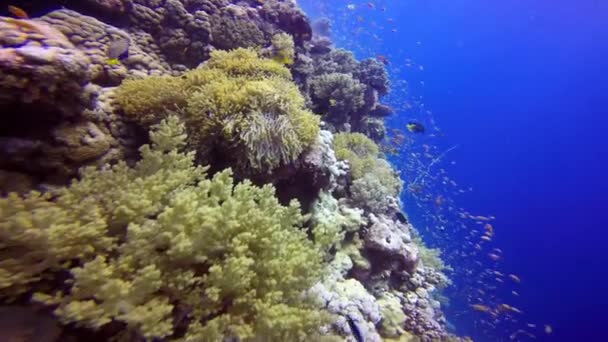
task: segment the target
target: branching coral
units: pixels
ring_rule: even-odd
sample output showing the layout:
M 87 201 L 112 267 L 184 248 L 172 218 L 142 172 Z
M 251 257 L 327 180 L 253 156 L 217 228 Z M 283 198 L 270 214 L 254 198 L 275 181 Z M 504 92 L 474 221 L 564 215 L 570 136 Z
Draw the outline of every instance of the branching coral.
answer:
M 364 104 L 364 98 L 365 86 L 349 74 L 337 73 L 331 73 L 313 77 L 310 83 L 312 100 L 316 105 L 317 111 L 326 113 L 327 120 L 336 124 L 342 124 L 350 121 L 350 116 L 356 113 Z
M 323 249 L 327 250 L 344 239 L 345 233 L 357 231 L 365 221 L 362 210 L 354 208 L 350 208 L 344 205 L 340 205 L 338 201 L 331 194 L 322 192 L 314 205 L 312 216 L 314 226 L 313 233 L 317 245 Z
M 379 62 L 373 59 L 366 59 L 359 63 L 355 76 L 359 79 L 359 81 L 377 90 L 381 96 L 387 94 L 390 89 L 388 75 L 383 65 Z
M 372 174 L 366 174 L 364 177 L 354 180 L 350 188 L 351 194 L 351 199 L 354 205 L 374 213 L 383 213 L 388 210 L 398 208 L 397 200 L 389 189 L 384 185 L 380 179 Z
M 379 147 L 371 139 L 360 133 L 339 133 L 334 135 L 334 140 L 333 142 L 336 153 L 336 157 L 341 160 L 346 160 L 349 162 L 352 174 L 355 179 L 363 177 L 365 173 L 371 169 L 376 162 L 379 152 Z
M 322 56 L 317 62 L 315 70 L 315 74 L 319 75 L 333 73 L 354 74 L 358 66 L 358 63 L 351 52 L 347 50 L 341 49 L 334 49 L 328 54 Z
M 322 265 L 319 250 L 299 228 L 304 220 L 296 201 L 285 207 L 278 203 L 272 186 L 256 187 L 247 181 L 234 185 L 230 171 L 220 172 L 211 179 L 205 179 L 205 168 L 193 165 L 194 154 L 180 152 L 186 141 L 185 129 L 176 117 L 168 117 L 151 134 L 152 144 L 141 147 L 142 159 L 132 168 L 123 163 L 100 170 L 85 168 L 81 180 L 57 192 L 55 200 L 33 192 L 23 199 L 14 194 L 0 200 L 2 244 L 0 250 L 6 256 L 0 264 L 2 297 L 34 290 L 33 283 L 53 276 L 53 272 L 67 268 L 72 277 L 67 286 L 48 291 L 48 284 L 33 298 L 40 302 L 57 306 L 55 313 L 64 322 L 97 330 L 112 322 L 123 322 L 128 330 L 147 338 L 176 337 L 176 324 L 185 329 L 184 341 L 221 340 L 225 338 L 276 340 L 302 340 L 315 333 L 325 316 L 301 295 L 320 277 Z M 74 266 L 63 262 L 71 259 Z M 176 313 L 184 318 L 175 320 Z
M 358 195 L 363 196 L 359 199 L 364 203 L 369 205 L 365 199 L 371 200 L 374 198 L 380 199 L 387 196 L 397 196 L 402 188 L 402 182 L 397 174 L 386 160 L 379 158 L 379 148 L 377 144 L 361 133 L 337 133 L 334 138 L 334 146 L 337 159 L 347 160 L 350 164 L 352 175 L 355 180 Z M 374 199 L 371 203 L 378 203 Z
M 118 100 L 127 114 L 144 126 L 158 120 L 162 107 L 184 107 L 185 120 L 190 137 L 189 144 L 204 154 L 217 145 L 227 146 L 235 157 L 237 166 L 259 170 L 267 170 L 293 161 L 307 148 L 313 144 L 319 132 L 319 118 L 305 108 L 304 99 L 291 79 L 291 72 L 283 65 L 273 60 L 259 57 L 256 51 L 248 49 L 238 49 L 231 51 L 214 51 L 203 67 L 187 72 L 181 78 L 147 79 L 127 82 L 117 90 Z

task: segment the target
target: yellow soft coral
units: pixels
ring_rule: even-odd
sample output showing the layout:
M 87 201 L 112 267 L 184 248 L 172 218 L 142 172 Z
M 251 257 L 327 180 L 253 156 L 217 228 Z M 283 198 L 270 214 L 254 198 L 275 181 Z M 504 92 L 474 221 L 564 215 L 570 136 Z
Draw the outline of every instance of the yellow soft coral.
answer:
M 125 323 L 125 331 L 151 340 L 158 338 L 182 338 L 187 341 L 221 340 L 225 338 L 298 341 L 314 335 L 326 316 L 302 295 L 321 277 L 323 265 L 319 249 L 301 228 L 305 219 L 296 200 L 286 207 L 279 203 L 272 186 L 256 187 L 249 180 L 235 185 L 229 170 L 217 173 L 212 179 L 205 179 L 205 169 L 193 165 L 194 155 L 178 151 L 186 144 L 185 128 L 176 117 L 168 117 L 151 134 L 152 144 L 141 147 L 142 159 L 132 167 L 122 164 L 99 170 L 91 168 L 84 170 L 82 179 L 59 191 L 54 199 L 34 193 L 22 198 L 14 194 L 0 201 L 2 242 L 1 251 L 13 258 L 0 261 L 1 272 L 12 276 L 0 294 L 2 298 L 24 292 L 37 291 L 33 300 L 56 307 L 55 313 L 62 322 L 96 330 L 115 322 Z M 64 287 L 44 282 L 58 271 L 72 275 Z M 175 308 L 187 315 L 179 320 L 182 335 L 176 335 Z M 33 287 L 32 282 L 42 282 L 44 286 Z M 20 255 L 17 251 L 32 251 Z
M 83 198 L 77 207 L 72 207 L 70 202 L 62 199 L 55 202 L 48 201 L 50 197 L 34 191 L 23 198 L 12 192 L 7 198 L 0 198 L 0 268 L 0 297 L 9 298 L 30 290 L 33 283 L 39 281 L 44 272 L 56 270 L 62 267 L 62 263 L 75 258 L 86 259 L 98 253 L 110 250 L 114 241 L 107 233 L 107 225 L 99 210 L 89 199 Z
M 273 60 L 269 59 L 260 58 L 257 52 L 252 49 L 239 48 L 231 51 L 216 50 L 211 53 L 211 59 L 207 61 L 205 67 L 212 69 L 218 69 L 222 70 L 231 76 L 245 76 L 255 78 L 263 78 L 271 76 L 278 76 L 287 79 L 291 79 L 291 73 L 285 66 Z
M 159 122 L 163 114 L 169 110 L 179 109 L 185 105 L 186 95 L 182 88 L 182 82 L 177 78 L 165 76 L 153 76 L 147 78 L 135 80 L 126 80 L 117 88 L 115 93 L 116 101 L 130 119 L 145 125 L 151 125 Z
M 234 166 L 262 170 L 268 170 L 294 161 L 305 149 L 313 144 L 319 131 L 320 119 L 305 108 L 305 100 L 292 80 L 290 71 L 283 65 L 271 59 L 261 58 L 255 50 L 242 48 L 231 51 L 216 50 L 202 67 L 188 72 L 178 78 L 151 78 L 126 82 L 117 89 L 117 99 L 128 116 L 145 126 L 159 121 L 166 108 L 182 108 L 190 139 L 190 144 L 204 156 L 216 146 L 230 149 L 229 154 L 236 158 Z
M 361 133 L 339 133 L 334 135 L 333 143 L 337 158 L 343 160 L 347 160 L 349 163 L 352 175 L 356 179 L 360 178 L 374 166 L 379 153 L 379 148 L 376 143 Z
M 402 182 L 398 175 L 387 161 L 381 158 L 378 145 L 368 137 L 361 133 L 339 133 L 334 136 L 333 143 L 337 158 L 343 160 L 348 160 L 352 175 L 355 180 L 366 177 L 372 177 L 380 183 L 385 189 L 387 194 L 391 196 L 397 196 L 402 188 Z

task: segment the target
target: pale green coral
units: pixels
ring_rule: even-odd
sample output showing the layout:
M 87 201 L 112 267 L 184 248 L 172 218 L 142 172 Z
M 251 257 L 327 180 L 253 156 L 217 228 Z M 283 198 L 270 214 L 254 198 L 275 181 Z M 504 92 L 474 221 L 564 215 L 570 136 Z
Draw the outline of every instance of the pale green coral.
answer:
M 362 210 L 347 207 L 339 204 L 338 200 L 328 193 L 322 192 L 314 203 L 312 212 L 313 230 L 313 234 L 315 241 L 322 249 L 327 250 L 338 243 L 343 240 L 346 233 L 357 231 L 361 225 L 365 223 Z
M 115 95 L 116 102 L 121 107 L 128 118 L 144 125 L 151 125 L 159 122 L 165 112 L 183 107 L 186 101 L 186 95 L 182 88 L 182 82 L 177 78 L 166 76 L 153 76 L 142 79 L 125 80 L 120 87 L 116 88 Z
M 392 193 L 383 185 L 380 179 L 371 174 L 367 174 L 363 177 L 355 180 L 350 188 L 351 194 L 351 199 L 355 205 L 374 213 L 383 213 L 390 208 L 391 208 L 394 201 L 394 197 L 392 197 Z
M 391 196 L 397 196 L 401 191 L 403 186 L 403 182 L 400 177 L 397 171 L 395 171 L 389 162 L 384 159 L 379 158 L 376 162 L 372 169 L 367 172 L 372 175 L 379 180 L 382 185 L 387 189 L 387 193 Z
M 204 155 L 217 146 L 230 149 L 229 153 L 237 159 L 236 166 L 258 170 L 268 170 L 294 161 L 303 151 L 314 143 L 319 130 L 320 119 L 305 108 L 305 101 L 291 77 L 290 71 L 282 64 L 270 59 L 260 57 L 256 51 L 242 48 L 231 51 L 212 51 L 210 59 L 202 67 L 188 72 L 178 78 L 169 78 L 175 90 L 179 95 L 164 95 L 175 99 L 174 107 L 183 108 L 184 116 L 190 138 L 188 143 Z M 163 113 L 157 100 L 145 102 L 135 99 L 128 101 L 120 101 L 126 114 L 145 126 L 162 117 L 157 113 Z M 127 98 L 130 90 L 146 91 L 149 85 L 158 81 L 145 79 L 126 83 L 118 89 L 119 98 Z M 142 99 L 155 95 L 160 90 L 151 89 L 149 94 L 141 95 Z
M 347 160 L 349 163 L 352 175 L 355 179 L 363 177 L 366 172 L 373 167 L 379 154 L 379 148 L 377 144 L 361 133 L 339 133 L 334 135 L 333 145 L 337 158 L 341 160 Z
M 222 71 L 233 77 L 238 76 L 246 76 L 250 78 L 263 78 L 271 76 L 278 76 L 287 79 L 292 79 L 290 71 L 286 67 L 279 63 L 270 59 L 260 58 L 258 53 L 252 49 L 239 48 L 230 51 L 216 50 L 211 53 L 211 58 L 204 64 L 204 69 L 217 69 Z M 196 70 L 191 72 L 196 72 Z
M 364 270 L 371 270 L 371 264 L 368 259 L 367 259 L 360 253 L 363 248 L 363 243 L 357 235 L 352 241 L 346 242 L 348 243 L 343 244 L 342 252 L 349 256 L 354 266 L 359 269 Z
M 333 144 L 337 159 L 346 160 L 349 162 L 351 173 L 355 181 L 360 180 L 358 183 L 359 190 L 365 189 L 366 194 L 365 197 L 370 199 L 375 198 L 380 199 L 387 196 L 397 196 L 400 192 L 402 188 L 402 182 L 398 174 L 386 160 L 380 158 L 380 154 L 378 145 L 368 137 L 361 133 L 339 133 L 334 136 Z M 377 189 L 373 189 L 379 185 L 382 186 Z M 363 202 L 368 202 L 366 198 Z M 378 202 L 374 200 L 371 202 Z
M 450 270 L 452 268 L 444 263 L 441 257 L 441 250 L 437 248 L 429 248 L 424 242 L 420 236 L 416 234 L 412 234 L 412 241 L 418 246 L 419 254 L 419 258 L 424 266 L 431 268 L 439 272 L 446 270 Z
M 402 310 L 400 301 L 398 297 L 391 293 L 386 292 L 378 299 L 378 303 L 382 317 L 381 329 L 380 331 L 384 337 L 395 338 L 400 336 L 405 332 L 403 326 L 406 319 L 406 316 Z
M 37 290 L 34 300 L 56 306 L 55 313 L 63 322 L 98 330 L 112 322 L 124 322 L 128 330 L 149 339 L 166 338 L 175 333 L 174 316 L 176 306 L 187 310 L 187 323 L 183 340 L 192 341 L 219 340 L 228 337 L 274 341 L 289 340 L 304 340 L 314 334 L 326 316 L 301 294 L 320 278 L 323 266 L 319 250 L 300 228 L 305 219 L 296 200 L 286 207 L 279 204 L 272 186 L 256 187 L 247 181 L 234 185 L 230 171 L 219 172 L 211 179 L 205 179 L 205 169 L 193 165 L 194 154 L 178 152 L 185 144 L 184 126 L 174 117 L 170 117 L 156 127 L 151 136 L 152 144 L 141 147 L 142 159 L 131 168 L 122 163 L 102 170 L 85 169 L 81 180 L 57 192 L 55 200 L 33 193 L 23 199 L 14 194 L 0 201 L 2 212 L 2 252 L 13 257 L 0 263 L 3 272 L 14 279 L 4 286 L 3 296 Z M 49 291 L 49 285 L 34 288 L 31 283 L 41 280 L 41 272 L 65 269 L 72 275 L 68 286 Z M 31 256 L 10 252 L 32 250 Z M 61 262 L 71 258 L 73 266 Z M 20 269 L 28 271 L 21 274 L 14 272 Z M 6 243 L 5 236 L 14 238 Z
M 271 41 L 272 45 L 273 53 L 273 59 L 278 62 L 283 64 L 290 65 L 294 64 L 295 56 L 295 45 L 292 36 L 286 33 L 280 33 L 273 36 Z
M 0 297 L 10 298 L 28 291 L 34 283 L 42 279 L 44 272 L 59 269 L 64 262 L 76 258 L 85 258 L 111 250 L 114 239 L 107 235 L 107 225 L 99 210 L 90 199 L 84 197 L 78 207 L 72 207 L 71 202 L 62 198 L 55 202 L 49 201 L 50 196 L 33 191 L 23 198 L 13 192 L 5 198 L 0 198 L 0 269 Z

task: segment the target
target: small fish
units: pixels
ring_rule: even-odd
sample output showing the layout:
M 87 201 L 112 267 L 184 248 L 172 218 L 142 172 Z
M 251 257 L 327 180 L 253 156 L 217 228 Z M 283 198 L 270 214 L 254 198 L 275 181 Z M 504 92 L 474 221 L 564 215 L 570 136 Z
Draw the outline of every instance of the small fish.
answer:
M 402 211 L 397 211 L 395 215 L 397 219 L 398 220 L 404 224 L 408 222 L 407 218 L 404 213 L 400 212 Z
M 435 203 L 436 207 L 440 207 L 445 203 L 445 199 L 443 195 L 438 195 L 435 199 Z
M 22 19 L 29 19 L 27 12 L 17 6 L 9 5 L 7 10 L 17 18 Z
M 332 98 L 333 99 L 329 99 L 329 103 L 331 107 L 334 107 L 335 106 L 337 102 L 336 100 Z
M 553 329 L 551 325 L 545 324 L 544 326 L 544 330 L 546 334 L 551 334 L 553 331 Z
M 496 261 L 500 260 L 501 259 L 500 255 L 498 255 L 494 253 L 489 253 L 488 255 L 491 260 Z
M 370 9 L 374 9 L 376 8 L 374 4 L 372 2 L 368 2 L 367 4 Z
M 510 274 L 508 275 L 511 280 L 516 283 L 520 283 L 521 281 L 521 280 L 518 276 L 513 274 Z
M 349 4 L 346 6 L 348 10 L 354 10 L 356 9 L 356 5 L 352 3 L 350 4 Z
M 494 229 L 492 225 L 488 223 L 487 222 L 484 226 L 485 232 L 486 230 L 485 235 L 489 235 L 487 236 L 492 237 L 494 234 Z
M 390 63 L 387 57 L 383 55 L 378 55 L 377 54 L 376 59 L 379 61 L 385 65 L 391 64 Z
M 504 311 L 509 311 L 514 312 L 520 314 L 522 313 L 522 311 L 510 305 L 506 304 L 500 304 L 500 309 Z
M 364 342 L 363 336 L 362 335 L 360 329 L 357 324 L 351 317 L 349 314 L 346 315 L 347 321 L 350 327 L 354 337 L 357 342 Z
M 480 312 L 491 312 L 491 308 L 485 305 L 481 304 L 474 304 L 470 305 L 472 309 L 473 309 Z
M 294 64 L 292 58 L 288 57 L 284 52 L 279 51 L 273 58 L 273 60 L 281 64 L 288 65 Z
M 421 123 L 413 121 L 411 121 L 407 123 L 406 128 L 412 133 L 423 133 L 425 132 L 425 128 Z
M 108 64 L 111 65 L 116 65 L 120 63 L 120 59 L 128 57 L 128 55 L 130 44 L 129 40 L 121 38 L 111 42 L 107 50 Z

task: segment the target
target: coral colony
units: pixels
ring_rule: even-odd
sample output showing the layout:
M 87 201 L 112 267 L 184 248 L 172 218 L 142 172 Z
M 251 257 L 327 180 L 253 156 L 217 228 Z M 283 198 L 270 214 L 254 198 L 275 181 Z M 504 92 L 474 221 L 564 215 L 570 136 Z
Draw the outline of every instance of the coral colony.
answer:
M 57 6 L 31 18 L 0 17 L 0 105 L 4 116 L 0 136 L 0 293 L 2 316 L 12 320 L 2 339 L 49 341 L 82 338 L 123 341 L 299 341 L 462 340 L 449 334 L 435 293 L 450 283 L 438 252 L 425 247 L 400 207 L 401 181 L 376 144 L 385 137 L 384 118 L 393 111 L 379 101 L 390 91 L 384 64 L 372 59 L 357 61 L 349 51 L 334 48 L 328 38 L 315 33 L 303 12 L 291 1 L 166 0 L 99 1 L 88 0 L 75 11 Z M 31 329 L 32 320 L 45 329 Z

